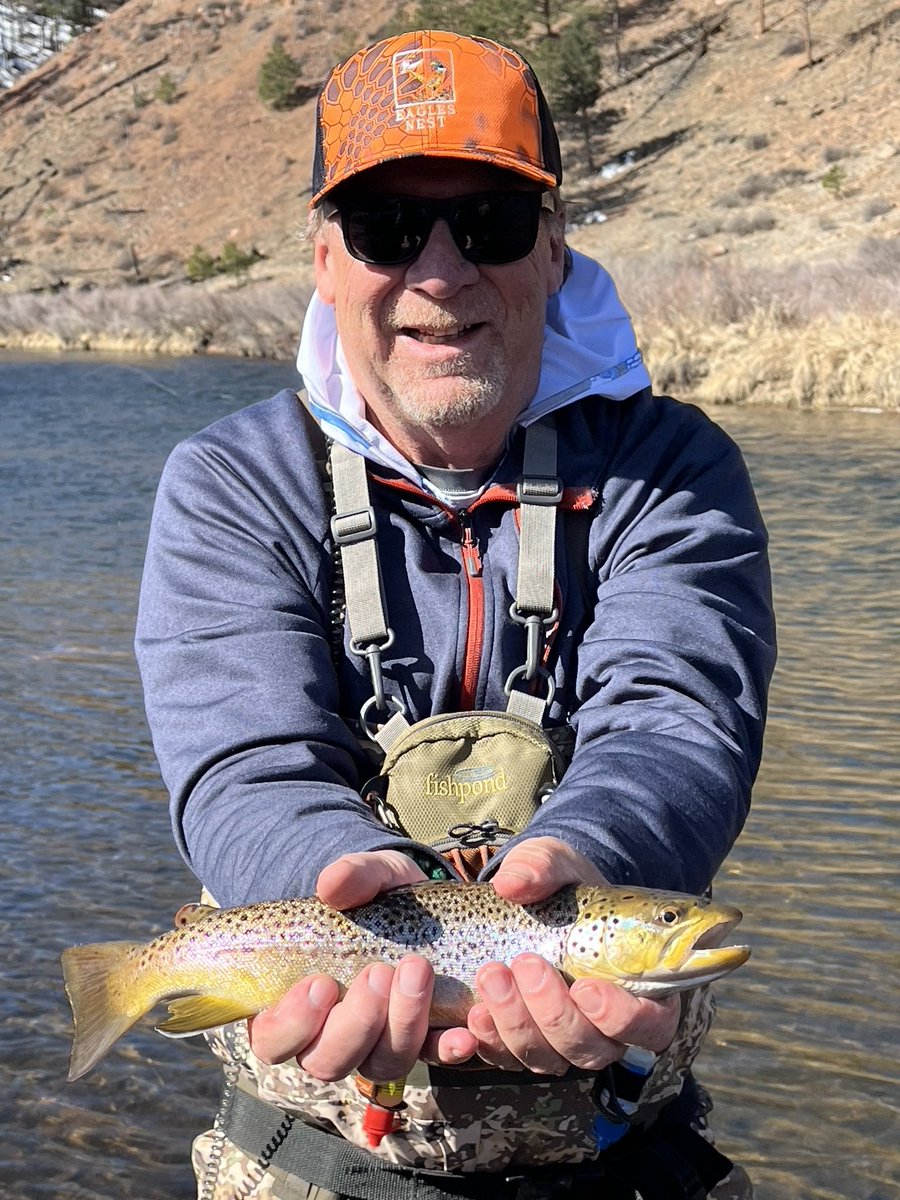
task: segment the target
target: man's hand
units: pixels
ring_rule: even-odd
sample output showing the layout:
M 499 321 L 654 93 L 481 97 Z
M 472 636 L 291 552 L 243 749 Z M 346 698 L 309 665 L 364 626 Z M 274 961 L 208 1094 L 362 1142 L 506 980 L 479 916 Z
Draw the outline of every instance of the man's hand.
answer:
M 423 957 L 409 954 L 396 968 L 375 963 L 360 973 L 341 998 L 339 985 L 327 975 L 315 975 L 299 981 L 278 1003 L 251 1020 L 251 1046 L 264 1062 L 279 1063 L 295 1057 L 302 1067 L 320 1080 L 334 1081 L 358 1070 L 369 1079 L 384 1081 L 404 1077 L 417 1059 L 456 1067 L 475 1056 L 504 1069 L 561 1075 L 572 1065 L 598 1070 L 621 1056 L 627 1043 L 661 1051 L 669 1044 L 677 1026 L 679 1007 L 676 997 L 662 1002 L 636 998 L 614 984 L 581 979 L 569 988 L 558 972 L 534 954 L 517 957 L 510 968 L 494 962 L 481 968 L 476 980 L 484 1001 L 470 1012 L 467 1029 L 429 1030 L 427 1026 L 434 972 Z M 517 903 L 538 902 L 570 883 L 603 884 L 603 876 L 586 858 L 555 838 L 534 838 L 510 849 L 491 882 L 499 894 Z M 394 850 L 348 854 L 323 870 L 316 885 L 319 898 L 336 909 L 354 908 L 395 887 L 424 880 L 424 875 L 408 856 Z
M 306 977 L 291 988 L 278 1003 L 250 1021 L 250 1041 L 254 1052 L 263 1062 L 280 1063 L 293 1058 L 314 1077 L 328 1081 L 338 1080 L 357 1070 L 371 1080 L 388 1081 L 404 1077 L 419 1057 L 455 1066 L 475 1054 L 476 1038 L 468 1029 L 428 1030 L 428 1019 L 433 983 L 433 968 L 422 956 L 408 955 L 394 968 L 383 962 L 366 967 L 341 996 L 337 982 L 325 974 Z M 403 852 L 388 850 L 345 855 L 320 872 L 316 890 L 321 901 L 339 910 L 354 908 L 393 888 L 425 880 L 423 872 Z
M 514 960 L 510 968 L 495 962 L 480 968 L 475 981 L 485 1002 L 469 1011 L 468 1027 L 478 1040 L 478 1057 L 498 1067 L 514 1071 L 525 1067 L 540 1074 L 563 1074 L 570 1065 L 598 1071 L 621 1056 L 628 1043 L 659 1051 L 667 1047 L 675 1034 L 681 1009 L 676 996 L 660 1001 L 637 998 L 616 985 L 598 980 L 578 980 L 569 988 L 559 973 L 537 955 L 525 954 Z M 509 850 L 491 881 L 499 895 L 518 903 L 532 903 L 546 898 L 567 884 L 601 885 L 606 881 L 594 865 L 572 848 L 554 838 L 543 837 L 527 840 Z

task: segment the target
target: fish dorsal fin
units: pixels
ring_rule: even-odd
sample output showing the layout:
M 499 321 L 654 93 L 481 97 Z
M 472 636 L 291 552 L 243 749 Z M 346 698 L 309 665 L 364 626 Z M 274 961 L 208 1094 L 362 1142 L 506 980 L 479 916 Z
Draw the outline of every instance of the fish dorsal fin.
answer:
M 167 1037 L 185 1037 L 254 1015 L 255 1010 L 244 1002 L 213 996 L 195 995 L 176 999 L 168 1003 L 169 1018 L 155 1028 Z
M 177 929 L 194 923 L 220 911 L 215 906 L 198 903 L 187 903 L 178 909 L 174 917 L 174 925 Z

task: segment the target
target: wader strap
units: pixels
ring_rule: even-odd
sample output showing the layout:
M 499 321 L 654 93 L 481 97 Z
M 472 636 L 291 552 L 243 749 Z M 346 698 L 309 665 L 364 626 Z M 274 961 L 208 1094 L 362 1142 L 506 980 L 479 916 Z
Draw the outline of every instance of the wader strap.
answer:
M 504 685 L 508 698 L 507 711 L 542 725 L 545 710 L 553 700 L 555 689 L 553 679 L 543 663 L 548 629 L 557 622 L 559 614 L 555 607 L 555 558 L 557 513 L 563 494 L 562 480 L 557 474 L 557 431 L 551 420 L 531 425 L 526 429 L 522 478 L 517 486 L 520 509 L 520 545 L 515 599 L 510 609 L 511 618 L 524 626 L 526 637 L 526 663 L 512 672 Z M 516 685 L 521 679 L 529 690 L 520 690 Z
M 375 644 L 386 645 L 390 634 L 386 619 L 376 543 L 376 519 L 370 500 L 364 457 L 334 442 L 330 455 L 336 512 L 331 520 L 332 534 L 340 550 L 346 594 L 346 605 L 352 641 L 359 647 Z
M 301 1189 L 290 1189 L 298 1195 L 306 1184 L 356 1200 L 535 1200 L 551 1196 L 562 1183 L 561 1195 L 576 1200 L 589 1194 L 572 1186 L 576 1178 L 588 1184 L 591 1200 L 634 1200 L 635 1191 L 611 1178 L 607 1182 L 603 1168 L 593 1162 L 586 1171 L 567 1170 L 564 1164 L 530 1170 L 527 1174 L 515 1172 L 475 1172 L 463 1174 L 413 1169 L 389 1163 L 343 1139 L 340 1135 L 326 1133 L 239 1089 L 225 1126 L 224 1134 L 263 1170 L 273 1169 L 277 1178 L 283 1178 L 282 1172 L 296 1177 Z
M 554 610 L 556 518 L 563 493 L 562 482 L 557 473 L 557 432 L 553 423 L 539 422 L 526 429 L 522 478 L 517 487 L 520 509 L 520 545 L 515 604 L 520 615 L 536 614 L 547 618 Z
M 702 1200 L 732 1169 L 734 1164 L 688 1125 L 671 1118 L 678 1106 L 677 1100 L 648 1131 L 631 1134 L 605 1152 L 600 1160 L 579 1164 L 557 1163 L 524 1171 L 456 1173 L 420 1170 L 389 1163 L 345 1140 L 342 1136 L 325 1132 L 264 1101 L 239 1085 L 223 1127 L 224 1135 L 264 1171 L 271 1170 L 276 1179 L 279 1200 L 305 1200 L 313 1188 L 355 1200 L 679 1200 Z
M 347 615 L 351 632 L 350 648 L 353 653 L 366 658 L 371 676 L 373 694 L 360 711 L 360 725 L 370 737 L 391 712 L 404 712 L 405 708 L 401 700 L 386 696 L 382 668 L 382 652 L 394 643 L 394 633 L 387 623 L 377 547 L 375 514 L 370 499 L 365 458 L 334 442 L 330 453 L 335 509 L 331 522 L 332 535 L 340 553 Z M 380 715 L 375 722 L 370 722 L 369 714 L 372 709 Z
M 563 493 L 562 481 L 557 475 L 557 435 L 555 425 L 545 420 L 526 428 L 522 478 L 516 488 L 520 506 L 520 547 L 515 599 L 510 609 L 511 617 L 526 628 L 526 663 L 512 672 L 506 682 L 507 711 L 540 725 L 554 694 L 553 678 L 542 663 L 547 629 L 559 618 L 554 606 L 556 521 Z M 330 461 L 335 509 L 330 528 L 340 554 L 352 652 L 367 657 L 372 677 L 374 697 L 364 705 L 360 715 L 362 730 L 386 752 L 390 743 L 408 727 L 402 702 L 385 694 L 381 665 L 381 653 L 394 643 L 394 633 L 388 624 L 378 555 L 376 519 L 371 503 L 365 457 L 335 442 L 330 447 Z M 377 722 L 368 720 L 372 706 L 380 716 Z M 530 688 L 524 691 L 515 686 L 520 679 Z M 545 695 L 535 695 L 536 679 Z M 385 729 L 391 716 L 394 722 Z

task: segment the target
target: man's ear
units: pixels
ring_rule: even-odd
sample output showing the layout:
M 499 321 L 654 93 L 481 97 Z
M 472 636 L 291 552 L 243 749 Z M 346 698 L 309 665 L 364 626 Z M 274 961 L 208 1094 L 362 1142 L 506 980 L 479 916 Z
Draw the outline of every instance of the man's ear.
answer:
M 558 211 L 550 216 L 549 234 L 551 253 L 551 269 L 548 279 L 548 298 L 557 292 L 564 282 L 565 276 L 565 258 L 566 254 L 565 235 L 565 210 L 561 207 Z
M 333 305 L 335 301 L 335 284 L 333 268 L 334 263 L 333 256 L 326 239 L 324 232 L 320 232 L 316 238 L 314 245 L 314 273 L 317 292 L 321 300 L 326 304 Z

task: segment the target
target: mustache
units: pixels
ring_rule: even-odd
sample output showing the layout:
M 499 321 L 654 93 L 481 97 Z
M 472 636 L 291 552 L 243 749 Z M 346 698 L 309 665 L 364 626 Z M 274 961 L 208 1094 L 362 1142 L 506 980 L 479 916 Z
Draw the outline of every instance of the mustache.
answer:
M 386 320 L 393 329 L 414 328 L 422 328 L 436 333 L 484 323 L 490 320 L 490 314 L 486 312 L 483 305 L 464 305 L 445 308 L 429 303 L 415 304 L 406 300 L 386 311 Z

